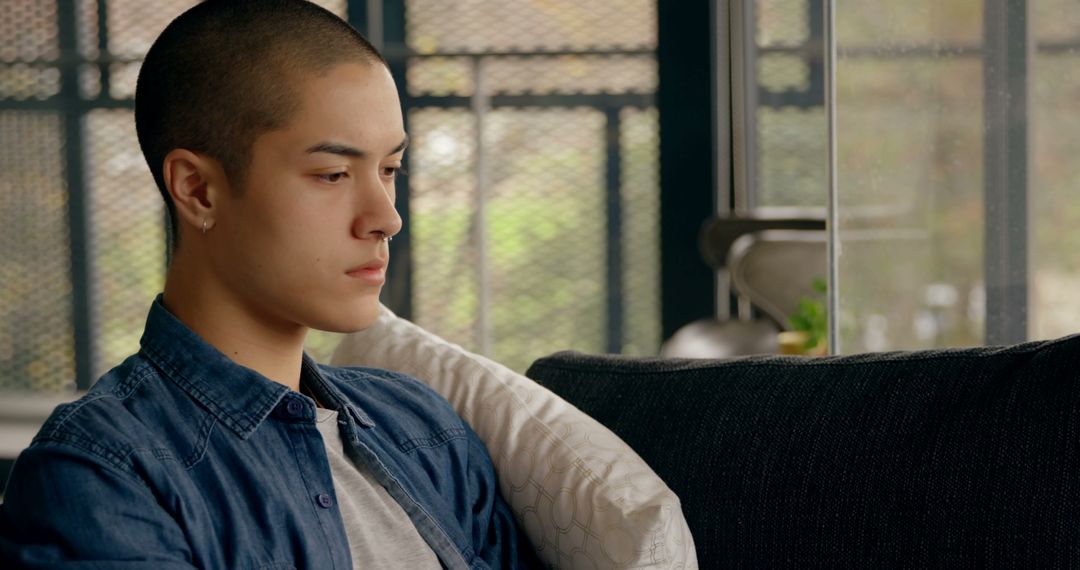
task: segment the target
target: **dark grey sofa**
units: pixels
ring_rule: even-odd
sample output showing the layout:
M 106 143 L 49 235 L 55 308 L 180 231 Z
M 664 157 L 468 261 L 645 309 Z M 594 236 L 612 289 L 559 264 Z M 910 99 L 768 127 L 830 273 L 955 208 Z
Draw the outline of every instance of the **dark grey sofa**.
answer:
M 1038 568 L 1080 567 L 1080 336 L 1008 347 L 877 354 L 811 359 L 792 357 L 753 357 L 724 360 L 665 360 L 559 353 L 536 361 L 526 374 L 562 396 L 627 440 L 680 497 L 695 540 L 701 568 L 754 567 L 875 568 L 879 567 Z

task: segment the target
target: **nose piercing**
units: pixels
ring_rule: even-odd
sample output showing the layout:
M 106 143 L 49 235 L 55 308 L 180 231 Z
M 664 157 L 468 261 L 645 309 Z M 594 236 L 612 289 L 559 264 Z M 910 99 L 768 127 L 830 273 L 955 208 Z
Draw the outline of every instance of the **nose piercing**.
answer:
M 381 241 L 389 243 L 393 240 L 393 236 L 385 232 L 379 232 L 382 236 L 380 239 Z

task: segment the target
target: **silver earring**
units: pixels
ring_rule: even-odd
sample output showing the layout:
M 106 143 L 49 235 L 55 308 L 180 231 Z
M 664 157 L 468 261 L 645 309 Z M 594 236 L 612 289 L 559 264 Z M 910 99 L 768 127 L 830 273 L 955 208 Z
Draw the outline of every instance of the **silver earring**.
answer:
M 207 228 L 207 223 L 206 219 L 202 219 L 202 233 L 204 236 L 207 232 L 208 226 Z

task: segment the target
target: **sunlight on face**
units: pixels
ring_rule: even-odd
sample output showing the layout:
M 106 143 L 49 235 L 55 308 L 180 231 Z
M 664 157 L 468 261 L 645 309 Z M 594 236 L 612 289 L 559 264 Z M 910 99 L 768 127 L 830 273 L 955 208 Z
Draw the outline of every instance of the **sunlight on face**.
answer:
M 225 233 L 212 253 L 215 269 L 225 282 L 250 309 L 269 322 L 339 332 L 355 331 L 370 325 L 378 315 L 378 297 L 385 278 L 388 247 L 383 237 L 399 232 L 402 222 L 394 207 L 396 178 L 407 142 L 397 92 L 389 71 L 382 64 L 348 64 L 340 64 L 323 76 L 306 76 L 299 88 L 302 104 L 286 128 L 262 134 L 253 144 L 246 186 L 224 203 L 216 231 Z

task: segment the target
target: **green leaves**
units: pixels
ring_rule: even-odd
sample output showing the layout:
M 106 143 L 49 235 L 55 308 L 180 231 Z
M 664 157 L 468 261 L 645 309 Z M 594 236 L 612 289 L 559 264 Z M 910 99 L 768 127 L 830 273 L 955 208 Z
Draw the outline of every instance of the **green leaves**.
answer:
M 804 298 L 799 301 L 796 311 L 789 318 L 789 327 L 793 330 L 807 332 L 807 340 L 804 348 L 810 350 L 825 342 L 827 335 L 827 311 L 825 303 L 825 296 L 827 292 L 827 284 L 824 278 L 814 278 L 812 289 L 818 294 L 813 298 Z

